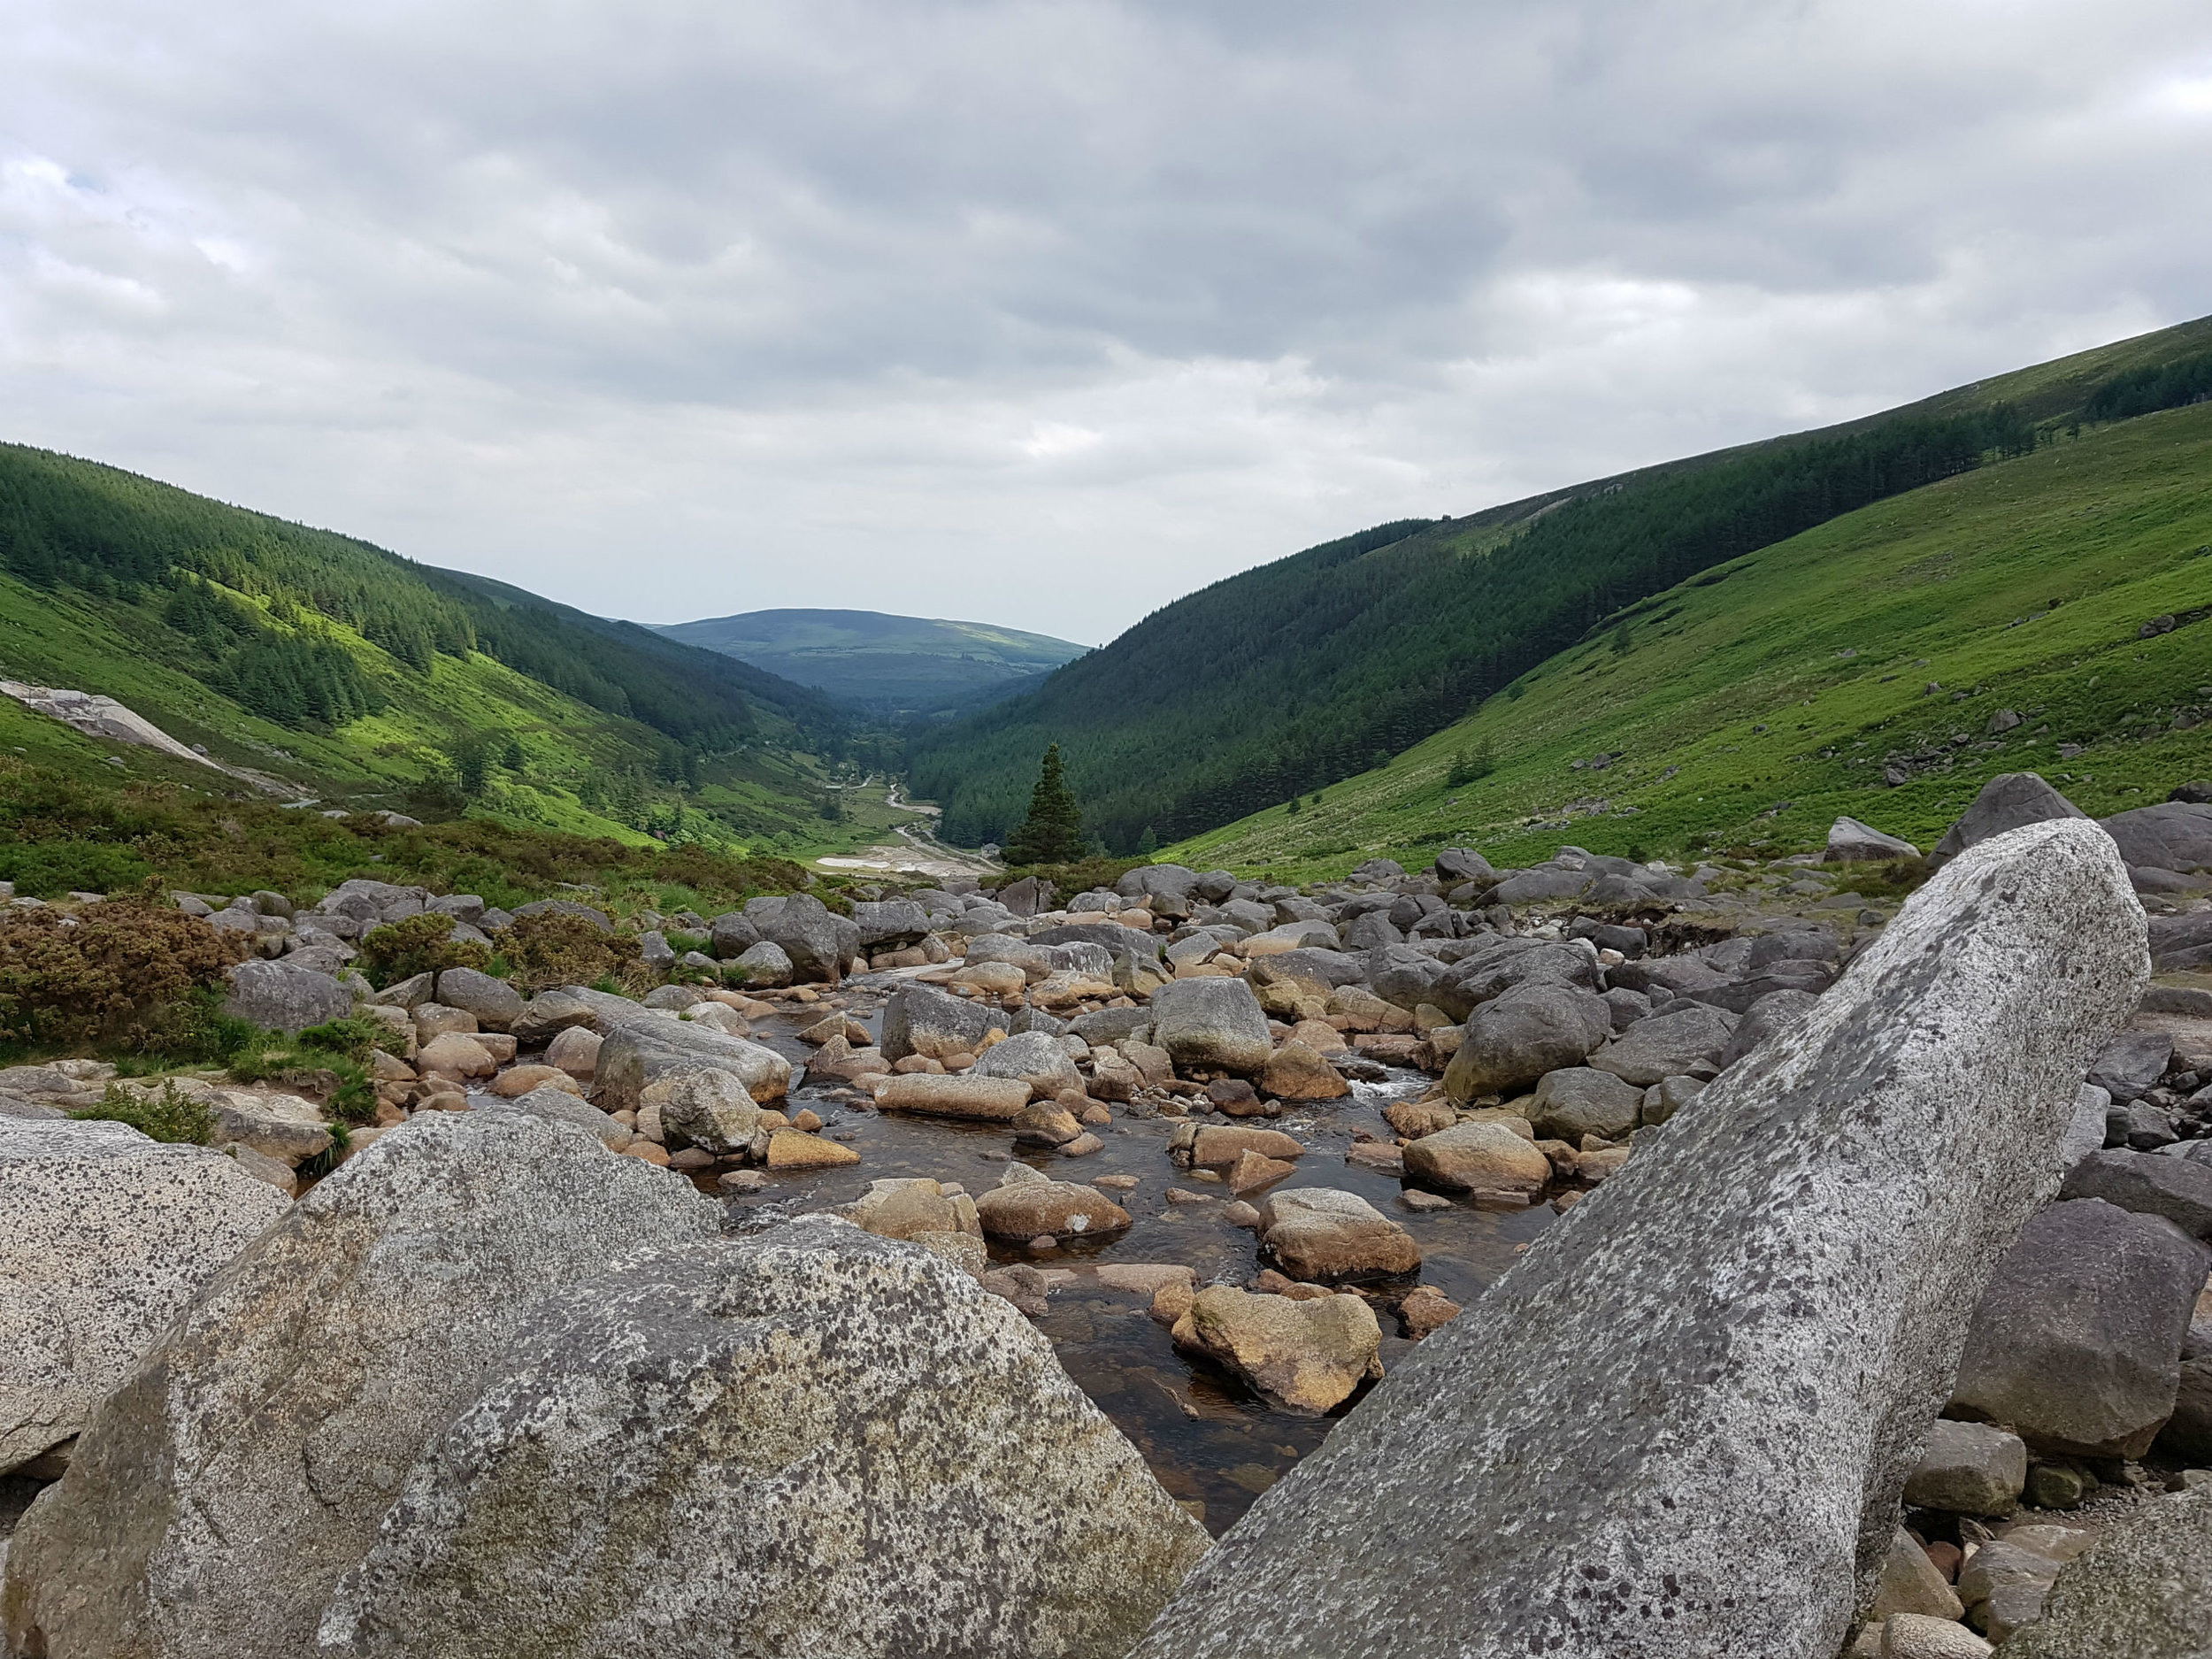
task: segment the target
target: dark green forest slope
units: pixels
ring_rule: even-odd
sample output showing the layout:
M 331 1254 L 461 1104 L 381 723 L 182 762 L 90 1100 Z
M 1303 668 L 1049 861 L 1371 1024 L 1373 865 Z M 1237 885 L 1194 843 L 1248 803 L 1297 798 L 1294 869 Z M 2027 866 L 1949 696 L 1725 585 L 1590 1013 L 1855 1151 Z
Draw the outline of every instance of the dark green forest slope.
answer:
M 574 610 L 485 579 L 421 566 L 356 539 L 240 510 L 111 467 L 18 445 L 0 445 L 0 677 L 113 696 L 214 759 L 280 780 L 299 794 L 432 814 L 466 809 L 546 828 L 723 840 L 818 840 L 824 771 L 852 741 L 843 714 L 823 695 L 733 659 Z
M 1612 626 L 1616 613 L 1682 580 L 1871 503 L 2029 452 L 2062 432 L 2194 400 L 2212 386 L 2212 319 L 1953 390 L 1876 417 L 1607 479 L 1455 519 L 1391 523 L 1240 574 L 1164 608 L 1106 647 L 1058 671 L 1039 690 L 917 739 L 910 773 L 917 794 L 943 803 L 948 838 L 968 842 L 999 837 L 1019 815 L 1045 744 L 1061 742 L 1090 828 L 1115 850 L 1134 849 L 1148 828 L 1162 842 L 1184 838 L 1360 772 L 1448 725 L 1548 657 Z
M 882 714 L 929 713 L 971 710 L 1033 687 L 1040 676 L 1082 655 L 1087 646 L 988 624 L 833 609 L 774 609 L 655 627 L 656 634 L 726 654 Z

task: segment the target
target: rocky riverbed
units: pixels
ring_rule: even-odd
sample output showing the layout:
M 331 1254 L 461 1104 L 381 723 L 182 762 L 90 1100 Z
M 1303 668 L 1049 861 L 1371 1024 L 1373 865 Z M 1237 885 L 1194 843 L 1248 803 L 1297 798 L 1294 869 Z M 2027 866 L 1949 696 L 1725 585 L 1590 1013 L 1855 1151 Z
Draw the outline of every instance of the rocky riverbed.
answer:
M 2212 988 L 2210 810 L 2183 802 L 2088 827 L 2039 779 L 1997 781 L 1933 856 L 1947 870 L 1900 912 L 1894 873 L 1918 852 L 1846 819 L 1824 858 L 1667 868 L 1563 849 L 1542 867 L 1502 872 L 1463 849 L 1412 875 L 1383 860 L 1308 894 L 1162 865 L 1089 895 L 954 884 L 862 899 L 848 918 L 805 898 L 634 923 L 676 969 L 663 928 L 712 937 L 705 964 L 746 963 L 743 990 L 717 988 L 699 964 L 639 1002 L 576 986 L 530 997 L 465 968 L 376 989 L 345 977 L 361 936 L 434 903 L 472 930 L 482 905 L 356 882 L 310 907 L 200 904 L 269 944 L 238 973 L 239 1011 L 293 1027 L 359 1006 L 383 1024 L 377 1122 L 344 1148 L 296 1094 L 179 1079 L 214 1110 L 229 1156 L 65 1118 L 107 1086 L 88 1062 L 0 1074 L 0 1181 L 26 1200 L 0 1227 L 14 1329 L 70 1332 L 0 1379 L 10 1503 L 53 1484 L 8 1551 L 5 1626 L 19 1652 L 426 1651 L 483 1586 L 545 1582 L 546 1563 L 480 1553 L 483 1506 L 566 1532 L 589 1520 L 509 1481 L 498 1397 L 595 1423 L 619 1402 L 563 1355 L 636 1350 L 629 1373 L 770 1376 L 733 1325 L 740 1302 L 804 1348 L 941 1303 L 946 1358 L 902 1381 L 830 1367 L 777 1408 L 833 1425 L 787 1473 L 900 1417 L 1002 1460 L 1018 1429 L 942 1391 L 964 1365 L 1047 1367 L 1070 1391 L 1053 1473 L 977 1475 L 966 1525 L 1052 1527 L 1110 1488 L 1087 1551 L 1118 1584 L 1052 1632 L 1006 1612 L 1075 1593 L 992 1562 L 961 1565 L 940 1624 L 830 1568 L 825 1594 L 870 1652 L 923 1651 L 954 1627 L 981 1632 L 964 1651 L 1123 1653 L 1195 1558 L 1182 1526 L 1227 1535 L 1143 1650 L 1463 1652 L 1464 1623 L 1558 1635 L 1567 1652 L 1834 1652 L 1970 1653 L 2110 1603 L 2093 1572 L 2200 1547 L 2193 1521 L 2140 1542 L 2134 1516 L 2212 1485 Z M 360 1421 L 357 1513 L 257 1616 L 235 1563 L 173 1527 L 89 1572 L 74 1564 L 149 1502 L 265 1505 L 277 1486 L 211 1462 L 213 1400 L 267 1401 L 278 1371 L 342 1401 L 381 1398 L 420 1371 L 429 1342 L 451 1404 Z M 1540 1586 L 1555 1562 L 1607 1562 L 1603 1608 L 1664 1558 L 1673 1584 L 1706 1582 L 1724 1543 L 1756 1593 L 1664 1601 L 1676 1634 L 1647 1646 L 1602 1610 L 1562 1618 Z M 240 1319 L 267 1321 L 280 1286 L 365 1276 L 344 1360 L 240 1357 Z M 818 1490 L 931 1560 L 927 1470 L 863 1461 Z M 611 1651 L 663 1616 L 721 1652 L 728 1614 L 595 1588 L 580 1652 Z M 591 1432 L 547 1443 L 573 1480 L 666 1483 L 652 1449 Z M 1507 1534 L 1540 1552 L 1506 1578 L 1406 1570 Z M 664 1425 L 702 1460 L 753 1457 L 704 1405 Z M 1525 1447 L 1537 1486 L 1479 1480 L 1483 1440 Z M 662 1573 L 658 1514 L 630 1514 L 626 1571 Z M 756 1553 L 731 1566 L 757 1609 L 796 1559 Z M 173 1617 L 147 1586 L 175 1580 L 203 1612 Z M 802 1651 L 803 1622 L 741 1651 Z M 1691 1458 L 1663 1475 L 1618 1448 Z M 1307 1592 L 1251 1601 L 1286 1572 Z M 1619 1492 L 1586 1514 L 1560 1494 Z M 1364 1538 L 1355 1596 L 1341 1549 Z M 2212 1617 L 2185 1594 L 2168 1622 Z

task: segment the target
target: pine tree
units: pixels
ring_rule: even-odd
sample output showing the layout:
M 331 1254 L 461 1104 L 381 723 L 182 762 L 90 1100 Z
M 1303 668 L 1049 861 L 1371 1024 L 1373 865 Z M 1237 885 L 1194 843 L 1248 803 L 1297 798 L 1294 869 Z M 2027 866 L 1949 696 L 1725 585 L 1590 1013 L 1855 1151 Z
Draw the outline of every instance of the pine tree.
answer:
M 1143 832 L 1138 846 L 1138 853 L 1141 856 L 1148 859 L 1158 851 L 1160 842 L 1156 828 L 1148 823 Z
M 1079 804 L 1066 783 L 1059 746 L 1055 742 L 1046 750 L 1026 818 L 1006 840 L 1002 856 L 1008 865 L 1017 866 L 1071 863 L 1082 857 L 1084 848 Z

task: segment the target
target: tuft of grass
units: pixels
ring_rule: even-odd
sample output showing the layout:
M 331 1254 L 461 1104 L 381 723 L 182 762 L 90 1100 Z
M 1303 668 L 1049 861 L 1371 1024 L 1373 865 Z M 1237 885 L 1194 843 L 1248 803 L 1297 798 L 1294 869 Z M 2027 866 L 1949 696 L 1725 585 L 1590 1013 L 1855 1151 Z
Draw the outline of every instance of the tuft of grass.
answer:
M 157 1094 L 147 1098 L 111 1083 L 98 1105 L 70 1113 L 73 1119 L 121 1122 L 160 1142 L 205 1145 L 211 1143 L 215 1124 L 208 1108 L 182 1093 L 173 1080 L 165 1080 Z

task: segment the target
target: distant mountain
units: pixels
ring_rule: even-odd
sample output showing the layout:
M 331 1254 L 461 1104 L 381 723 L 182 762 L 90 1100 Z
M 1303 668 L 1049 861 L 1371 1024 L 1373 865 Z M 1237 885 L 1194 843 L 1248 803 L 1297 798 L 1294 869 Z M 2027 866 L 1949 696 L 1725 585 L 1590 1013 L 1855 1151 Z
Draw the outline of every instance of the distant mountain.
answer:
M 852 610 L 777 609 L 657 626 L 655 633 L 731 657 L 783 678 L 871 707 L 905 711 L 968 711 L 1039 685 L 1042 675 L 1085 654 L 1088 647 L 1047 636 L 975 622 L 913 618 Z
M 1369 772 L 1500 695 L 1518 696 L 1539 665 L 1594 638 L 1624 653 L 1634 644 L 1641 603 L 1740 558 L 1875 503 L 1953 482 L 1986 467 L 2010 468 L 2082 433 L 2212 396 L 2212 318 L 1985 380 L 1842 426 L 1789 435 L 1564 488 L 1454 519 L 1394 522 L 1244 572 L 1161 608 L 1121 636 L 1016 697 L 921 733 L 910 750 L 908 780 L 916 795 L 942 803 L 941 834 L 956 846 L 1001 839 L 1022 816 L 1047 744 L 1059 743 L 1088 830 L 1117 853 L 1188 839 Z
M 818 690 L 627 623 L 605 620 L 484 578 L 417 565 L 359 540 L 239 509 L 108 466 L 19 445 L 0 443 L 0 679 L 109 699 L 233 774 L 352 806 L 442 805 L 563 831 L 671 833 L 688 822 L 697 835 L 818 836 L 821 770 L 807 757 L 843 758 L 851 737 L 847 712 Z M 158 744 L 125 764 L 150 766 Z

